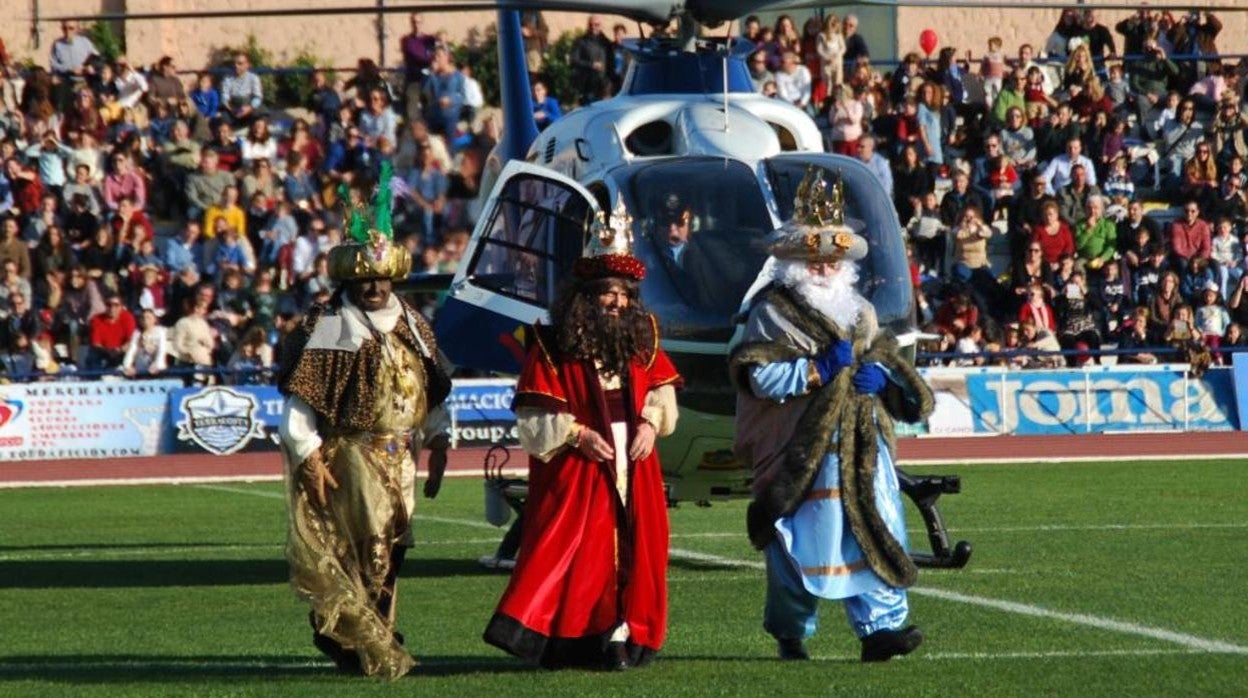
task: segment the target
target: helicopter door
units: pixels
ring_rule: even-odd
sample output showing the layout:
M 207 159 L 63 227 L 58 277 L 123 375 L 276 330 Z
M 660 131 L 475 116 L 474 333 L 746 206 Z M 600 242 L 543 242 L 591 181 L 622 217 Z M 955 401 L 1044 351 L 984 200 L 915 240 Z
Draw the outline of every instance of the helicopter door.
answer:
M 486 203 L 445 302 L 434 324 L 441 348 L 457 366 L 517 374 L 524 357 L 525 333 L 529 325 L 547 319 L 547 312 L 559 286 L 581 254 L 598 207 L 591 193 L 573 180 L 544 167 L 515 160 L 504 167 Z

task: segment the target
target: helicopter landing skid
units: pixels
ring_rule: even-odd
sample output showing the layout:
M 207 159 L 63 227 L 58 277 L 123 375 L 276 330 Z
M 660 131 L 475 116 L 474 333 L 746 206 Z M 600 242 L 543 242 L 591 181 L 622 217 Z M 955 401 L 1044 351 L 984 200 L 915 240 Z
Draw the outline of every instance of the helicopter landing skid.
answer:
M 914 476 L 897 467 L 897 473 L 901 491 L 908 496 L 917 508 L 923 520 L 932 549 L 931 553 L 911 552 L 911 557 L 917 566 L 925 568 L 958 569 L 965 567 L 972 553 L 972 545 L 966 541 L 960 541 L 951 546 L 945 525 L 936 504 L 941 494 L 955 494 L 961 491 L 960 476 Z

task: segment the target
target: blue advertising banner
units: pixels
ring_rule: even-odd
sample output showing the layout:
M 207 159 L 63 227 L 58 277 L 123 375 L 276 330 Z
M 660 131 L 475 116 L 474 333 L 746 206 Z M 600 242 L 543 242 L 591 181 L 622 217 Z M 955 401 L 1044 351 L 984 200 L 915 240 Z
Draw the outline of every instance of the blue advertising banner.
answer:
M 452 443 L 456 447 L 488 446 L 498 444 L 513 445 L 518 444 L 515 416 L 510 409 L 515 387 L 515 379 L 462 379 L 455 381 L 447 403 L 453 424 Z
M 166 430 L 169 394 L 183 385 L 179 380 L 143 380 L 135 381 L 59 382 L 0 385 L 0 460 L 30 460 L 151 456 L 162 452 L 161 442 Z
M 1248 429 L 1248 354 L 1236 352 L 1233 356 L 1232 374 L 1239 426 L 1241 430 Z
M 1238 428 L 1231 369 L 1214 368 L 1200 378 L 1188 378 L 1181 367 L 1098 367 L 1087 370 L 1028 372 L 973 372 L 966 375 L 967 394 L 975 433 L 1001 433 L 1023 435 L 1096 433 L 1171 430 L 1226 430 Z
M 173 431 L 172 448 L 173 452 L 205 452 L 222 455 L 244 452 L 274 450 L 278 449 L 278 432 L 284 400 L 275 386 L 213 386 L 178 389 L 169 395 L 169 415 Z

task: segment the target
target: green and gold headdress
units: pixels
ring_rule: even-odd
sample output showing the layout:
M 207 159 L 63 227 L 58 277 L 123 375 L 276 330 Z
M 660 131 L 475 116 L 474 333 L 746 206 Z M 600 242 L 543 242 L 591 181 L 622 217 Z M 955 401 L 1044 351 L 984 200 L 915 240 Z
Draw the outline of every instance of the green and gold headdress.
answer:
M 374 278 L 405 279 L 412 269 L 412 259 L 407 249 L 393 243 L 393 227 L 392 214 L 393 194 L 391 188 L 393 169 L 390 161 L 382 161 L 379 179 L 371 206 L 367 206 L 362 202 L 350 206 L 346 222 L 347 240 L 328 251 L 329 276 L 336 281 L 344 281 Z M 345 183 L 340 189 L 340 201 L 351 201 Z

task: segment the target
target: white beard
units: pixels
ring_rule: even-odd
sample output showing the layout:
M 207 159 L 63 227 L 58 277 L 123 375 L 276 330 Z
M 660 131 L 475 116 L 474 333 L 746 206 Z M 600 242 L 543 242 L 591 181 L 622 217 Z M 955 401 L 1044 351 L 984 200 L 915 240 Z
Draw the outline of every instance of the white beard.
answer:
M 811 274 L 803 261 L 784 260 L 780 262 L 775 272 L 777 282 L 793 290 L 819 312 L 843 330 L 852 331 L 856 324 L 867 301 L 856 291 L 855 284 L 858 278 L 858 268 L 855 262 L 843 261 L 838 271 L 829 276 L 816 276 Z

